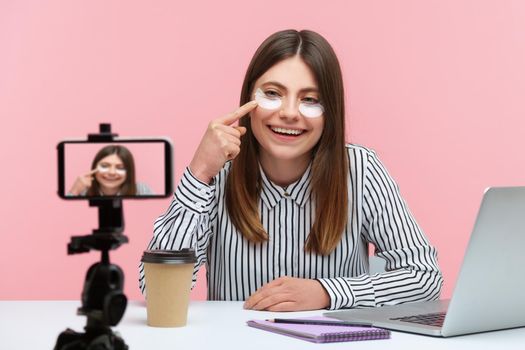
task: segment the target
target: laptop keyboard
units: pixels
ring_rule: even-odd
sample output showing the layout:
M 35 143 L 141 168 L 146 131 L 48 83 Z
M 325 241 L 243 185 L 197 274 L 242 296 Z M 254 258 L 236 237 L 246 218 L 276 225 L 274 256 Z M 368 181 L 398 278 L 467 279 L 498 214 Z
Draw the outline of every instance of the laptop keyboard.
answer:
M 446 312 L 440 312 L 438 313 L 433 313 L 410 316 L 407 316 L 395 318 L 391 318 L 391 320 L 398 320 L 398 321 L 414 323 L 432 326 L 438 327 L 442 327 L 445 318 Z

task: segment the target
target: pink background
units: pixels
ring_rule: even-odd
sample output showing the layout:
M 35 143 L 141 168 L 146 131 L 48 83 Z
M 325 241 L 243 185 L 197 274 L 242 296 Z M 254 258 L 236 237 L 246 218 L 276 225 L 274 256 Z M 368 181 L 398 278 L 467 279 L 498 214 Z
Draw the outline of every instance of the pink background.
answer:
M 348 139 L 375 149 L 398 182 L 419 223 L 437 248 L 445 279 L 444 297 L 450 296 L 484 188 L 490 185 L 523 185 L 525 172 L 524 142 L 525 124 L 525 2 L 517 0 L 467 1 L 456 0 L 414 1 L 208 1 L 41 1 L 1 0 L 0 5 L 0 112 L 2 131 L 0 152 L 2 192 L 0 230 L 0 299 L 79 299 L 85 272 L 99 254 L 67 255 L 65 249 L 71 235 L 88 234 L 96 222 L 96 211 L 83 202 L 64 202 L 56 196 L 56 144 L 62 139 L 97 131 L 99 122 L 112 122 L 114 130 L 124 136 L 163 135 L 171 137 L 175 144 L 176 180 L 190 160 L 208 121 L 236 108 L 244 72 L 255 49 L 270 33 L 287 28 L 308 28 L 320 32 L 331 42 L 340 58 L 347 90 L 348 114 Z M 137 268 L 141 253 L 151 238 L 153 220 L 166 209 L 169 199 L 125 202 L 128 243 L 112 254 L 112 260 L 124 268 L 126 275 L 126 294 L 133 299 L 139 298 Z M 205 298 L 205 277 L 202 270 L 193 298 Z
M 166 192 L 165 187 L 165 163 L 164 144 L 159 142 L 154 143 L 116 143 L 110 145 L 120 145 L 125 147 L 132 153 L 135 165 L 135 174 L 136 182 L 146 184 L 152 191 L 156 195 L 162 195 Z M 105 143 L 89 144 L 71 143 L 65 144 L 65 191 L 67 193 L 74 183 L 77 177 L 89 172 L 93 160 L 98 151 L 104 147 L 111 144 Z

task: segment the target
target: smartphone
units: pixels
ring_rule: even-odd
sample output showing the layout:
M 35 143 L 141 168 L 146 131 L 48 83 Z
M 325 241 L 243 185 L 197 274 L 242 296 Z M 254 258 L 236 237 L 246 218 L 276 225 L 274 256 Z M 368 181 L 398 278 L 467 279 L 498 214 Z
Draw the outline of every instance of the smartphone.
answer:
M 114 198 L 137 199 L 164 198 L 170 196 L 173 191 L 173 147 L 170 139 L 160 137 L 124 138 L 114 137 L 111 141 L 69 140 L 62 141 L 57 145 L 58 161 L 58 195 L 63 199 L 70 200 L 93 199 L 110 199 Z

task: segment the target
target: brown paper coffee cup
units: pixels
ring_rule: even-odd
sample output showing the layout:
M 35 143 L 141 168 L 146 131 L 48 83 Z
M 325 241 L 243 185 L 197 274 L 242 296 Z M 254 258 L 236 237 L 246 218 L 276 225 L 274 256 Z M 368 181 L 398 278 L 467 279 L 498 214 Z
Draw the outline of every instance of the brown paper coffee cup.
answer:
M 147 325 L 155 327 L 180 327 L 186 325 L 193 270 L 196 260 L 194 251 L 186 249 L 178 251 L 165 251 L 159 250 L 145 251 L 142 260 L 144 264 L 146 291 L 147 315 Z

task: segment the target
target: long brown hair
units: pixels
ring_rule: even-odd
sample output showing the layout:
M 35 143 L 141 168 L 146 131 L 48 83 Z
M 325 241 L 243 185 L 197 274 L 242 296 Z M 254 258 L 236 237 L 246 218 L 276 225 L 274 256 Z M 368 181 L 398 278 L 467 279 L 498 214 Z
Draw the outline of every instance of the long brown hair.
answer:
M 251 100 L 255 82 L 271 67 L 283 60 L 299 55 L 312 71 L 318 84 L 320 100 L 325 108 L 324 116 L 325 120 L 323 132 L 319 141 L 312 151 L 312 171 L 311 194 L 316 206 L 315 218 L 304 250 L 321 254 L 329 254 L 339 242 L 348 219 L 348 201 L 347 186 L 348 162 L 345 150 L 345 122 L 344 91 L 340 67 L 336 55 L 329 43 L 320 35 L 311 31 L 284 30 L 276 33 L 267 38 L 256 51 L 250 63 L 245 76 L 241 92 L 240 105 L 244 104 Z M 258 201 L 261 189 L 261 176 L 258 163 L 258 143 L 253 134 L 249 118 L 242 118 L 240 124 L 248 129 L 242 140 L 238 156 L 233 160 L 226 186 L 226 203 L 229 214 L 235 227 L 251 242 L 262 242 L 268 240 L 268 235 L 261 222 L 258 210 Z
M 119 191 L 119 195 L 135 195 L 137 191 L 135 180 L 135 167 L 133 155 L 126 147 L 119 145 L 108 145 L 99 150 L 92 161 L 91 169 L 95 169 L 99 161 L 107 156 L 115 154 L 120 158 L 126 170 L 126 178 Z M 95 176 L 95 178 L 87 193 L 88 196 L 100 196 L 101 191 L 100 186 Z

